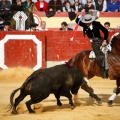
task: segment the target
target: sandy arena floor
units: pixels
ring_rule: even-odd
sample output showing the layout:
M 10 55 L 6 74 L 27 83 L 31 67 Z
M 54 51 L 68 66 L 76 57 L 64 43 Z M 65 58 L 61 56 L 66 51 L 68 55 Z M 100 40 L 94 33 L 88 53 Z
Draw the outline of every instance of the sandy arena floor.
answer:
M 0 120 L 120 120 L 120 95 L 116 98 L 114 102 L 113 107 L 108 107 L 107 103 L 108 99 L 112 93 L 115 86 L 115 81 L 113 80 L 106 79 L 102 80 L 101 78 L 95 77 L 94 78 L 90 80 L 91 85 L 94 89 L 95 93 L 103 100 L 102 106 L 98 106 L 95 101 L 91 98 L 90 99 L 88 94 L 80 88 L 78 95 L 78 100 L 79 100 L 75 105 L 75 109 L 71 110 L 70 106 L 69 106 L 67 98 L 63 97 L 61 97 L 61 101 L 64 105 L 62 107 L 58 107 L 56 104 L 56 100 L 54 96 L 52 94 L 46 99 L 40 103 L 33 106 L 36 112 L 35 114 L 29 114 L 27 109 L 25 105 L 25 100 L 26 102 L 28 98 L 29 100 L 29 96 L 24 99 L 19 105 L 17 109 L 19 113 L 18 115 L 13 115 L 6 111 L 6 107 L 9 103 L 9 98 L 12 91 L 17 88 L 20 87 L 25 80 L 33 71 L 33 70 L 25 68 L 19 68 L 21 67 L 16 68 L 13 68 L 5 70 L 0 71 Z

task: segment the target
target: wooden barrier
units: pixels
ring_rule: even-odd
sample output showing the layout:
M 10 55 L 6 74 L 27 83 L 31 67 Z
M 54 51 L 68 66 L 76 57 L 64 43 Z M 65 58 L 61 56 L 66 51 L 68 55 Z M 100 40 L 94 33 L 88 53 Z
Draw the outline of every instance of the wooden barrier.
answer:
M 78 53 L 83 50 L 90 50 L 91 48 L 89 38 L 88 40 L 87 35 L 84 39 L 83 33 L 81 31 L 77 31 L 75 35 L 74 41 L 72 42 L 70 46 L 69 47 L 70 41 L 70 39 L 73 31 L 45 31 L 37 32 L 19 31 L 13 31 L 9 32 L 0 32 L 0 68 L 5 69 L 6 69 L 9 67 L 13 67 L 22 66 L 32 68 L 35 70 L 41 68 L 48 67 L 45 65 L 47 61 L 64 61 L 68 60 L 72 57 Z M 110 32 L 109 35 L 109 39 L 114 33 L 114 32 Z
M 3 69 L 7 69 L 9 67 L 13 67 L 22 66 L 32 68 L 35 70 L 39 69 L 40 68 L 44 68 L 45 66 L 45 36 L 43 32 L 42 35 L 43 33 L 42 37 L 40 34 L 36 34 L 36 32 L 31 32 L 19 31 L 21 32 L 16 31 L 14 32 L 0 32 L 0 67 Z

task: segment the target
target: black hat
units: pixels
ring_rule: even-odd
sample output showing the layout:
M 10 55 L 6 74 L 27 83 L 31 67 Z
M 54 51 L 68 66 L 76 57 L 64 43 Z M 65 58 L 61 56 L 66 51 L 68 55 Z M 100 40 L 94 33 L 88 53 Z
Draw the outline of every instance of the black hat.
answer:
M 11 23 L 9 22 L 4 22 L 3 25 L 11 25 Z
M 61 25 L 67 26 L 69 25 L 65 22 L 62 22 Z
M 31 23 L 30 25 L 30 29 L 31 27 L 35 27 L 39 25 L 35 23 Z

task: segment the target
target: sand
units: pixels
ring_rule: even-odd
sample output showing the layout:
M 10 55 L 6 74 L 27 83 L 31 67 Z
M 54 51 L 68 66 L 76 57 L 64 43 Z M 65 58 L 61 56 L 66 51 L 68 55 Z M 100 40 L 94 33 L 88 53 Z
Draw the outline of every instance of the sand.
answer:
M 19 114 L 17 115 L 13 115 L 8 111 L 7 107 L 9 103 L 10 95 L 13 90 L 21 86 L 22 84 L 25 80 L 33 71 L 32 69 L 19 67 L 17 68 L 10 68 L 5 70 L 1 70 L 0 73 L 0 120 L 120 120 L 120 95 L 118 95 L 113 104 L 113 107 L 108 107 L 107 103 L 110 96 L 113 92 L 113 89 L 116 85 L 115 80 L 104 79 L 104 80 L 98 77 L 93 77 L 90 81 L 91 86 L 93 87 L 95 92 L 102 100 L 102 105 L 98 106 L 95 100 L 89 97 L 88 93 L 87 93 L 81 89 L 79 89 L 78 97 L 77 102 L 75 100 L 75 108 L 72 110 L 68 103 L 68 99 L 64 97 L 61 97 L 61 101 L 63 104 L 61 107 L 57 106 L 55 97 L 51 94 L 48 98 L 39 103 L 32 106 L 36 113 L 34 114 L 29 114 L 29 113 L 25 105 L 25 103 L 29 98 L 29 96 L 27 97 L 18 105 L 17 110 Z M 15 97 L 20 93 L 18 91 L 18 93 Z

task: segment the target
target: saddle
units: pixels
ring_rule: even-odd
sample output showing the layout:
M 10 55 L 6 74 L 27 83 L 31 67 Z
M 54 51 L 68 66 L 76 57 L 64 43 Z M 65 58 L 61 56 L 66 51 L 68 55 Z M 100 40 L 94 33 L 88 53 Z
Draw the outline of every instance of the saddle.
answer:
M 96 57 L 95 52 L 93 51 L 91 51 L 89 55 L 90 60 L 91 59 L 95 59 Z M 106 46 L 104 47 L 101 46 L 100 48 L 103 53 L 106 54 L 108 50 Z
M 94 59 L 99 60 L 97 62 L 100 67 L 101 76 L 102 78 L 108 78 L 108 69 L 109 69 L 108 62 L 107 62 L 107 51 L 108 51 L 106 47 L 100 47 L 100 49 L 102 53 L 101 54 L 104 54 L 104 57 L 101 56 L 101 58 L 98 57 L 98 58 L 96 57 L 95 52 L 93 51 L 90 52 L 89 57 L 90 60 L 94 60 Z M 101 59 L 102 58 L 102 59 Z

